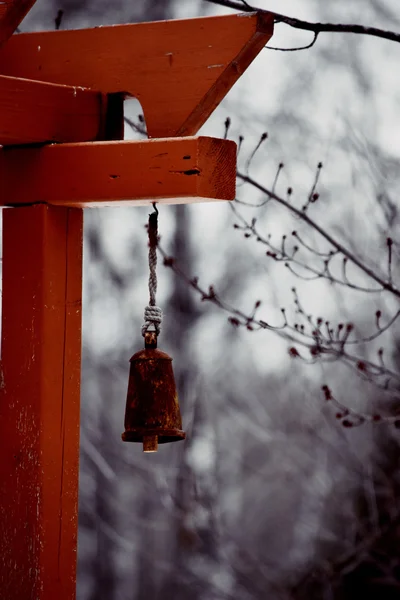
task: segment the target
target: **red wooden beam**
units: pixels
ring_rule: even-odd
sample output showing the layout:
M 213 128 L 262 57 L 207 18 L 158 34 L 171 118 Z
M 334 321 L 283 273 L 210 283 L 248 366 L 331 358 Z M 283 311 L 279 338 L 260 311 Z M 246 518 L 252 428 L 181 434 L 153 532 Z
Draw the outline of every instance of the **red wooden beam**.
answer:
M 78 87 L 60 85 L 0 75 L 0 145 L 37 143 L 42 142 L 76 142 L 106 139 L 109 121 L 116 117 L 115 113 L 111 115 L 109 109 L 108 95 Z M 116 112 L 122 125 L 122 98 L 120 104 L 120 110 Z
M 81 335 L 82 210 L 42 205 L 4 210 L 3 258 L 2 367 L 0 385 L 0 595 L 5 600 L 73 600 L 75 595 L 79 437 L 79 404 Z
M 33 5 L 35 4 L 36 0 L 6 0 L 0 3 L 0 45 L 6 41 L 13 33 Z
M 90 29 L 20 34 L 12 37 L 0 51 L 0 74 L 91 88 L 106 93 L 121 92 L 138 98 L 143 108 L 149 136 L 162 137 L 194 135 L 268 41 L 273 34 L 273 16 L 265 13 L 247 13 L 222 16 L 113 26 Z
M 40 148 L 5 148 L 0 151 L 0 205 L 13 206 L 43 202 L 71 207 L 84 207 L 102 205 L 134 205 L 147 204 L 154 201 L 172 204 L 211 200 L 232 200 L 235 196 L 236 166 L 236 144 L 232 141 L 206 137 L 189 137 L 155 140 L 48 145 Z

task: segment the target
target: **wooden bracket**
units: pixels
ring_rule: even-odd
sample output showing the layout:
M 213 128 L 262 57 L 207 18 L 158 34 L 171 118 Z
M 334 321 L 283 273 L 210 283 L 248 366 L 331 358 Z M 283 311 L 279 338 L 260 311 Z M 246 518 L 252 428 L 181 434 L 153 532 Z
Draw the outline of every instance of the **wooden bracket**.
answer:
M 266 13 L 246 13 L 233 15 L 102 27 L 90 29 L 32 33 L 14 35 L 0 50 L 0 74 L 94 89 L 106 93 L 120 92 L 137 98 L 141 102 L 150 138 L 194 135 L 272 36 L 273 30 L 273 15 Z

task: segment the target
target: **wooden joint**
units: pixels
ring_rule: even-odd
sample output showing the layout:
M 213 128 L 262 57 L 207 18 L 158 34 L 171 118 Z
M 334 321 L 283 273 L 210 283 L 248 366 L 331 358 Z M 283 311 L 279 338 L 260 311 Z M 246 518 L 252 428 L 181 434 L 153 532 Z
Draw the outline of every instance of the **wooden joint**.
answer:
M 55 84 L 15 77 L 0 75 L 0 145 L 18 145 L 55 142 L 79 142 L 99 140 L 119 139 L 123 138 L 123 94 L 106 94 L 80 87 Z

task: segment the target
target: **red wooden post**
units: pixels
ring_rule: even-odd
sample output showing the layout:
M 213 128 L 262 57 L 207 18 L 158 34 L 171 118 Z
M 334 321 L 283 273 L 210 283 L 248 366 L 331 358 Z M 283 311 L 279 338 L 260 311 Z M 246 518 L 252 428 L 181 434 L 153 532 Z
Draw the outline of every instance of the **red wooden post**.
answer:
M 0 597 L 5 600 L 71 600 L 75 597 L 79 439 L 79 405 L 81 337 L 82 209 L 57 207 L 41 204 L 4 210 L 3 261 L 2 371 L 0 397 L 0 558 Z

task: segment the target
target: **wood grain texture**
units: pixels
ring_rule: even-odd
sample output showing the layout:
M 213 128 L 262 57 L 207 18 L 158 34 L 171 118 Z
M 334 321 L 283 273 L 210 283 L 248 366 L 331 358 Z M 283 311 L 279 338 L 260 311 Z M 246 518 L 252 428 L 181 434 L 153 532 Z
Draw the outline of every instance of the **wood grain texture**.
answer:
M 206 137 L 186 137 L 155 140 L 49 145 L 39 148 L 3 148 L 0 152 L 0 205 L 18 205 L 42 202 L 72 207 L 83 207 L 103 205 L 134 205 L 147 204 L 155 201 L 172 204 L 196 202 L 210 200 L 232 200 L 235 196 L 236 166 L 236 144 L 232 141 Z
M 73 600 L 75 596 L 79 438 L 79 405 L 81 337 L 82 217 L 82 210 L 39 205 L 30 207 L 21 207 L 4 211 L 3 248 L 2 372 L 0 394 L 0 579 L 1 598 L 17 600 Z
M 120 92 L 136 97 L 142 105 L 150 137 L 169 137 L 183 135 L 194 135 L 273 34 L 273 16 L 264 13 L 243 14 L 114 26 L 91 29 L 22 34 L 13 36 L 0 51 L 0 74 L 96 89 L 105 93 Z
M 26 79 L 0 76 L 0 145 L 39 143 L 39 142 L 78 142 L 105 139 L 108 95 L 83 88 L 45 83 Z M 122 112 L 120 117 L 122 122 Z
M 0 45 L 4 43 L 13 33 L 33 5 L 35 4 L 36 0 L 6 0 L 0 3 Z

